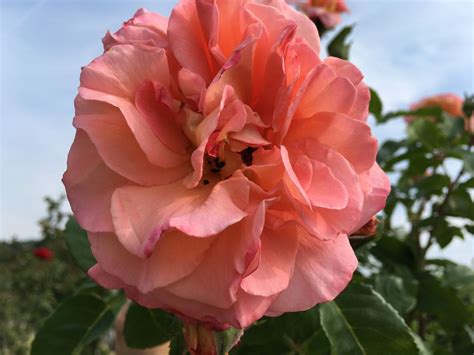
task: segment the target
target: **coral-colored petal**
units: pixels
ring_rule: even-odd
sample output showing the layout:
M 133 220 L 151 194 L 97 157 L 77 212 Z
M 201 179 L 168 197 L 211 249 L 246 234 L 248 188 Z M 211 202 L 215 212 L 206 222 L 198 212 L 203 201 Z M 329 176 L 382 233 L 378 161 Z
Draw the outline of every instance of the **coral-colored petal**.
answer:
M 348 194 L 344 186 L 333 174 L 328 166 L 318 161 L 309 159 L 305 154 L 297 158 L 293 166 L 300 182 L 305 186 L 306 193 L 313 206 L 332 209 L 341 209 L 347 206 L 348 200 Z M 302 175 L 307 173 L 311 171 L 311 175 L 304 184 L 302 180 Z
M 169 231 L 157 243 L 153 254 L 147 259 L 140 258 L 126 250 L 114 233 L 89 233 L 89 239 L 93 253 L 101 268 L 127 285 L 135 287 L 141 292 L 149 292 L 158 287 L 164 287 L 189 275 L 202 263 L 207 251 L 214 242 L 214 238 L 195 238 L 184 234 L 178 231 Z M 188 246 L 183 249 L 183 245 Z
M 142 82 L 151 78 L 168 88 L 170 81 L 169 70 L 166 55 L 164 50 L 160 48 L 152 49 L 145 49 L 130 45 L 116 45 L 111 48 L 102 55 L 83 68 L 80 81 L 82 88 L 86 88 L 113 95 L 126 98 L 133 99 L 137 89 Z
M 68 168 L 64 175 L 63 180 L 70 203 L 75 216 L 82 227 L 89 231 L 113 231 L 113 226 L 111 212 L 111 200 L 113 192 L 120 187 L 129 184 L 129 181 L 115 173 L 106 166 L 98 154 L 96 149 L 86 134 L 82 130 L 78 130 L 70 151 L 68 158 Z
M 248 201 L 248 184 L 244 178 L 232 178 L 221 182 L 214 187 L 204 186 L 188 190 L 181 181 L 168 185 L 147 188 L 137 187 L 128 187 L 115 191 L 112 200 L 112 213 L 115 229 L 119 239 L 130 252 L 142 258 L 151 255 L 157 242 L 161 237 L 163 233 L 172 228 L 178 229 L 189 235 L 197 237 L 206 237 L 214 235 L 220 232 L 230 225 L 236 223 L 246 216 L 244 210 Z
M 163 167 L 171 167 L 183 164 L 188 161 L 188 156 L 184 154 L 179 154 L 168 148 L 156 137 L 148 125 L 146 120 L 129 100 L 85 88 L 79 88 L 79 95 L 83 100 L 88 101 L 95 100 L 107 103 L 118 108 L 121 112 L 130 130 L 146 156 L 149 162 L 155 165 Z
M 169 148 L 178 153 L 185 154 L 186 150 L 190 143 L 183 133 L 181 128 L 178 124 L 177 116 L 174 107 L 175 103 L 167 89 L 157 82 L 145 81 L 138 89 L 135 98 L 135 104 L 138 110 L 146 120 L 153 133 Z
M 363 213 L 358 224 L 353 231 L 357 230 L 367 223 L 373 216 L 385 207 L 387 196 L 389 195 L 391 187 L 388 177 L 379 166 L 375 163 L 373 167 L 367 172 L 361 175 L 361 183 L 364 190 L 365 197 L 364 200 Z
M 99 154 L 107 165 L 114 171 L 130 180 L 142 185 L 148 185 L 168 183 L 176 180 L 186 175 L 188 168 L 181 166 L 166 169 L 153 165 L 148 161 L 134 138 L 120 113 L 116 110 L 106 114 L 86 115 L 82 115 L 74 117 L 74 126 L 85 131 L 88 135 L 96 147 Z
M 240 287 L 241 278 L 257 251 L 260 236 L 264 225 L 265 203 L 261 202 L 258 206 L 252 206 L 248 211 L 249 215 L 239 223 L 231 225 L 217 236 L 215 242 L 206 255 L 205 260 L 190 276 L 166 288 L 172 293 L 184 299 L 191 299 L 206 304 L 222 308 L 228 308 L 237 301 L 237 293 Z
M 307 119 L 295 120 L 292 125 L 284 142 L 291 142 L 300 141 L 305 137 L 314 139 L 320 143 L 330 147 L 344 156 L 350 163 L 356 172 L 361 172 L 369 170 L 375 161 L 377 150 L 377 141 L 371 134 L 370 127 L 364 123 L 350 118 L 344 115 L 326 112 L 321 112 Z
M 122 44 L 126 44 L 143 45 L 153 47 L 165 48 L 167 45 L 167 39 L 166 35 L 168 20 L 167 18 L 156 13 L 150 12 L 145 9 L 139 9 L 130 20 L 126 21 L 122 27 L 117 32 L 113 33 L 108 32 L 102 40 L 105 51 L 115 45 Z
M 174 8 L 170 17 L 168 29 L 168 35 L 169 45 L 174 55 L 181 66 L 195 73 L 203 78 L 209 84 L 218 70 L 216 62 L 209 50 L 207 41 L 199 18 L 197 12 L 196 5 L 194 0 L 183 0 Z
M 262 234 L 261 241 L 261 256 L 259 264 L 256 270 L 242 280 L 241 286 L 244 291 L 252 295 L 269 297 L 276 294 L 284 290 L 288 287 L 293 271 L 298 245 L 298 238 L 294 225 L 288 224 L 281 227 L 277 230 L 265 229 Z
M 350 280 L 357 266 L 357 260 L 346 235 L 341 235 L 334 240 L 324 241 L 311 237 L 303 232 L 301 232 L 298 252 L 296 258 L 296 263 L 292 279 L 288 288 L 279 295 L 268 310 L 267 315 L 275 316 L 285 312 L 306 310 L 312 307 L 316 304 L 333 300 L 347 285 Z

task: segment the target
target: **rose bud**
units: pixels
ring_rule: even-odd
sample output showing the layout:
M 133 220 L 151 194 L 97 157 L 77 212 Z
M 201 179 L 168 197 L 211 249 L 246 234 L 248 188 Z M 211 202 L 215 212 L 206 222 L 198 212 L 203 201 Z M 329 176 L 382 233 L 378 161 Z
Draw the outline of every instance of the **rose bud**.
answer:
M 376 163 L 377 143 L 367 123 L 370 92 L 363 80 L 363 74 L 351 63 L 335 58 L 321 59 L 318 31 L 309 19 L 282 0 L 181 0 L 168 18 L 141 9 L 115 33 L 108 33 L 103 41 L 105 52 L 82 69 L 75 109 L 74 127 L 78 129 L 68 157 L 68 167 L 63 179 L 72 209 L 79 223 L 87 232 L 97 264 L 89 270 L 89 275 L 103 287 L 123 289 L 129 298 L 148 308 L 160 308 L 175 314 L 188 323 L 217 330 L 246 327 L 264 316 L 277 316 L 285 312 L 305 310 L 333 299 L 349 284 L 358 261 L 347 238 L 367 223 L 384 205 L 390 189 L 388 178 Z
M 358 230 L 348 237 L 353 248 L 357 248 L 367 243 L 372 240 L 375 236 L 377 232 L 377 225 L 379 224 L 379 220 L 374 215 L 367 223 Z

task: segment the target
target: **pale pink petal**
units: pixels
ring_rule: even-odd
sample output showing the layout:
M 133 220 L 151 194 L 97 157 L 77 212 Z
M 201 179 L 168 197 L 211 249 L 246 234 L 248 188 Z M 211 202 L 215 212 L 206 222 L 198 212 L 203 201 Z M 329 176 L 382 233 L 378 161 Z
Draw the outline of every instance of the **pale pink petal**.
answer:
M 355 101 L 348 115 L 353 118 L 363 121 L 367 121 L 370 98 L 370 91 L 367 85 L 362 82 L 363 76 L 359 69 L 349 62 L 335 57 L 329 57 L 324 60 L 324 63 L 328 64 L 335 72 L 338 76 L 347 78 L 355 85 L 357 92 Z
M 149 80 L 152 78 L 167 88 L 170 82 L 168 65 L 166 55 L 164 50 L 159 48 L 153 49 L 144 49 L 129 45 L 116 45 L 111 48 L 84 68 L 81 73 L 81 88 L 86 88 L 113 95 L 125 98 L 133 99 L 136 91 L 140 84 L 145 80 Z
M 249 105 L 252 98 L 254 80 L 252 79 L 253 71 L 252 65 L 256 41 L 259 34 L 250 33 L 239 45 L 225 63 L 208 88 L 206 92 L 206 97 L 204 107 L 204 112 L 207 113 L 215 109 L 224 95 L 226 88 L 231 87 L 236 98 Z
M 205 40 L 208 45 L 209 50 L 218 66 L 222 66 L 227 58 L 223 53 L 219 45 L 219 28 L 221 24 L 219 17 L 219 9 L 216 1 L 202 0 L 195 0 L 196 8 Z M 234 27 L 233 32 L 239 32 L 238 27 Z
M 276 187 L 282 181 L 285 171 L 285 169 L 281 159 L 281 153 L 279 149 L 275 147 L 269 150 L 259 149 L 253 153 L 253 160 L 252 165 L 244 169 L 244 173 L 249 179 L 253 181 L 266 191 L 269 191 Z
M 203 78 L 187 69 L 184 68 L 179 71 L 178 76 L 179 86 L 184 96 L 191 101 L 192 101 L 196 109 L 200 108 L 201 99 L 205 94 L 206 84 Z
M 344 186 L 333 174 L 330 167 L 318 161 L 309 159 L 306 155 L 301 155 L 293 165 L 298 178 L 303 185 L 307 195 L 313 206 L 332 209 L 341 209 L 347 206 L 348 200 L 348 194 Z M 304 183 L 302 177 L 302 176 L 306 178 Z M 310 176 L 306 175 L 311 172 Z
M 78 129 L 84 130 L 96 147 L 99 154 L 102 158 L 109 168 L 128 179 L 142 185 L 148 185 L 168 183 L 185 176 L 189 170 L 186 166 L 170 167 L 166 169 L 161 167 L 157 167 L 149 162 L 130 131 L 119 110 L 111 110 L 108 114 L 82 115 L 74 117 L 74 126 Z
M 169 22 L 168 31 L 168 35 L 169 45 L 174 55 L 181 66 L 195 73 L 203 78 L 209 84 L 218 70 L 216 61 L 210 52 L 197 12 L 196 5 L 194 0 L 183 0 L 172 11 Z
M 316 104 L 314 98 L 323 93 L 327 86 L 337 77 L 334 71 L 327 64 L 320 64 L 307 74 L 305 81 L 300 88 L 298 104 L 295 114 L 295 119 L 309 117 L 314 111 L 314 107 Z
M 212 247 L 207 254 L 202 264 L 188 277 L 174 284 L 167 287 L 168 291 L 182 298 L 187 299 L 222 308 L 227 308 L 233 305 L 237 300 L 237 295 L 240 285 L 242 276 L 253 259 L 259 245 L 259 239 L 263 228 L 265 217 L 265 203 L 263 202 L 256 206 L 250 207 L 249 215 L 239 223 L 231 225 L 220 233 Z
M 357 91 L 353 84 L 348 79 L 341 77 L 337 77 L 328 84 L 322 91 L 318 88 L 315 93 L 308 89 L 304 95 L 304 100 L 299 108 L 299 113 L 301 116 L 304 109 L 304 117 L 309 117 L 319 112 L 331 112 L 345 114 L 349 113 L 356 99 Z M 306 104 L 310 106 L 303 107 L 303 104 Z
M 371 134 L 370 127 L 365 123 L 352 119 L 347 116 L 335 113 L 323 112 L 306 119 L 294 121 L 288 134 L 285 141 L 289 143 L 301 140 L 306 137 L 311 138 L 329 147 L 343 155 L 350 163 L 356 172 L 361 172 L 366 171 L 371 168 L 375 160 L 377 149 L 377 141 Z
M 251 295 L 262 296 L 266 297 L 274 295 L 286 289 L 290 281 L 295 263 L 295 259 L 298 247 L 298 239 L 295 226 L 286 224 L 277 230 L 268 229 L 264 229 L 261 238 L 261 256 L 259 264 L 256 270 L 242 280 L 241 286 L 244 291 Z
M 268 297 L 251 295 L 245 292 L 242 289 L 238 291 L 237 297 L 238 301 L 234 305 L 232 311 L 235 315 L 236 319 L 236 325 L 232 323 L 232 326 L 243 329 L 251 325 L 256 321 L 263 317 L 266 312 L 272 303 L 275 296 Z
M 329 57 L 324 60 L 324 63 L 330 66 L 335 72 L 339 77 L 344 77 L 350 80 L 356 87 L 359 83 L 363 80 L 364 76 L 358 68 L 348 61 L 335 57 Z
M 122 114 L 130 130 L 151 164 L 163 167 L 172 167 L 188 163 L 188 155 L 177 153 L 172 150 L 167 148 L 154 134 L 148 125 L 146 119 L 142 116 L 133 103 L 126 99 L 92 90 L 85 88 L 79 88 L 79 95 L 86 101 L 95 100 L 107 103 L 118 108 Z
M 268 316 L 276 316 L 286 312 L 307 310 L 316 304 L 331 301 L 347 286 L 357 266 L 357 260 L 346 235 L 341 235 L 334 240 L 322 241 L 300 232 L 299 248 L 296 258 L 296 263 L 292 279 L 288 288 L 277 297 L 267 312 Z
M 224 58 L 228 58 L 241 41 L 242 39 L 242 21 L 239 14 L 241 10 L 242 2 L 239 0 L 235 1 L 221 0 L 217 0 L 216 2 L 218 9 L 218 18 L 219 24 L 218 28 L 217 43 L 218 47 Z
M 95 147 L 84 131 L 78 130 L 70 151 L 68 157 L 68 168 L 63 177 L 63 181 L 71 207 L 78 222 L 84 229 L 95 232 L 112 231 L 113 227 L 111 212 L 111 200 L 113 192 L 119 187 L 130 184 L 129 181 L 115 173 L 107 167 L 99 156 Z
M 162 238 L 157 243 L 153 253 L 148 259 L 142 259 L 128 252 L 113 233 L 89 233 L 89 239 L 93 253 L 102 269 L 128 286 L 136 287 L 141 292 L 149 292 L 158 287 L 164 287 L 189 275 L 203 262 L 207 251 L 214 242 L 214 238 L 195 238 L 184 234 L 178 231 L 171 231 L 164 234 Z M 188 246 L 183 249 L 183 245 Z
M 283 180 L 291 196 L 303 204 L 311 208 L 312 204 L 307 195 L 291 164 L 290 158 L 287 150 L 285 146 L 281 146 L 281 159 L 283 164 L 285 168 L 285 173 Z
M 348 115 L 353 118 L 361 121 L 366 122 L 368 117 L 369 111 L 369 105 L 371 97 L 370 89 L 365 83 L 361 82 L 356 86 L 357 92 L 356 99 L 352 108 Z
M 104 50 L 108 50 L 111 47 L 118 44 L 126 44 L 143 45 L 162 48 L 167 46 L 167 40 L 166 36 L 168 20 L 167 18 L 156 13 L 150 12 L 145 9 L 139 9 L 132 18 L 124 23 L 122 27 L 117 32 L 113 33 L 108 32 L 102 40 L 104 46 Z
M 248 201 L 248 184 L 244 178 L 233 178 L 220 182 L 213 189 L 210 185 L 188 190 L 181 181 L 168 185 L 147 188 L 137 187 L 131 187 L 117 190 L 114 194 L 112 200 L 112 214 L 114 222 L 115 230 L 121 243 L 132 253 L 140 257 L 147 257 L 152 253 L 156 243 L 161 237 L 164 232 L 172 228 L 176 228 L 189 235 L 197 237 L 206 237 L 214 235 L 247 216 L 244 210 Z
M 276 0 L 257 0 L 257 2 L 273 7 L 277 9 L 285 16 L 289 18 L 294 21 L 297 26 L 297 32 L 296 34 L 307 42 L 315 52 L 319 54 L 320 48 L 320 41 L 318 32 L 313 22 L 304 14 L 296 10 L 289 6 L 284 1 Z M 271 24 L 271 22 L 267 22 L 267 23 Z
M 145 81 L 138 89 L 135 98 L 135 104 L 138 110 L 145 119 L 151 129 L 158 139 L 166 145 L 170 149 L 178 153 L 185 154 L 187 149 L 190 145 L 189 141 L 182 132 L 182 128 L 178 124 L 177 115 L 173 106 L 175 103 L 167 89 L 157 82 Z
M 263 138 L 261 133 L 257 127 L 248 125 L 239 131 L 231 133 L 229 137 L 233 139 L 244 143 L 248 146 L 264 146 L 272 144 L 267 140 Z
M 391 187 L 388 177 L 379 166 L 376 162 L 373 167 L 367 172 L 361 175 L 361 183 L 364 190 L 365 197 L 364 200 L 363 213 L 358 224 L 356 226 L 353 231 L 357 230 L 367 223 L 373 216 L 385 207 L 387 196 L 389 195 Z

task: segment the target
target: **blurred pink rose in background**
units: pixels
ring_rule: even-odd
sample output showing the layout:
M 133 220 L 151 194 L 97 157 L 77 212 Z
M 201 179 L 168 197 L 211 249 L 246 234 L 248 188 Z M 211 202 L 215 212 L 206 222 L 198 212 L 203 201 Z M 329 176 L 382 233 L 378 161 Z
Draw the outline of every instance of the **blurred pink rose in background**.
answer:
M 97 263 L 88 274 L 104 287 L 124 289 L 129 298 L 147 307 L 158 307 L 175 313 L 188 322 L 201 322 L 212 328 L 245 327 L 264 315 L 275 316 L 288 311 L 300 311 L 333 299 L 345 288 L 358 264 L 347 236 L 360 229 L 384 206 L 390 187 L 387 177 L 375 162 L 377 143 L 366 123 L 370 93 L 359 70 L 348 62 L 335 58 L 319 59 L 319 35 L 313 23 L 282 0 L 236 1 L 182 0 L 174 9 L 169 19 L 141 9 L 115 33 L 108 33 L 103 40 L 105 52 L 82 70 L 74 123 L 77 133 L 69 155 L 64 181 L 72 208 L 79 223 L 87 232 Z
M 427 97 L 411 105 L 410 109 L 414 111 L 419 109 L 431 107 L 439 107 L 445 112 L 452 116 L 457 117 L 463 116 L 463 99 L 457 95 L 450 93 L 441 94 Z M 414 121 L 415 117 L 411 116 L 406 116 L 405 120 L 408 124 Z
M 340 14 L 350 11 L 344 0 L 288 0 L 289 3 L 295 5 L 295 7 L 307 15 L 312 21 L 316 23 L 320 22 L 324 27 L 324 29 L 331 29 L 341 22 Z

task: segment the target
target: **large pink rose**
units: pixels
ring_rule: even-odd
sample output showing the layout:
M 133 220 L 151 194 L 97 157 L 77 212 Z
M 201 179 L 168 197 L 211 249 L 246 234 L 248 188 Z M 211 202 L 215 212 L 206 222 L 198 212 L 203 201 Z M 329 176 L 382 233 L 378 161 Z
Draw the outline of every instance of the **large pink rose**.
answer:
M 189 322 L 200 322 L 217 329 L 247 326 L 264 315 L 276 316 L 284 312 L 304 310 L 336 297 L 349 282 L 358 263 L 346 237 L 366 224 L 384 205 L 389 189 L 387 177 L 375 163 L 377 144 L 366 122 L 370 94 L 360 71 L 348 62 L 334 58 L 319 59 L 319 35 L 309 19 L 280 0 L 182 0 L 168 19 L 141 9 L 114 34 L 108 33 L 104 39 L 105 53 L 82 69 L 74 123 L 77 133 L 69 155 L 64 181 L 70 203 L 80 225 L 87 231 L 97 263 L 88 274 L 104 287 L 124 289 L 129 298 L 147 307 L 170 310 Z

